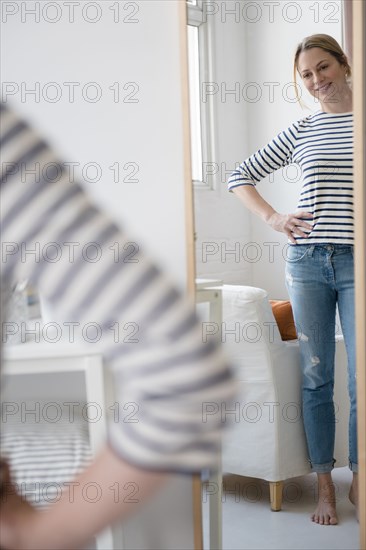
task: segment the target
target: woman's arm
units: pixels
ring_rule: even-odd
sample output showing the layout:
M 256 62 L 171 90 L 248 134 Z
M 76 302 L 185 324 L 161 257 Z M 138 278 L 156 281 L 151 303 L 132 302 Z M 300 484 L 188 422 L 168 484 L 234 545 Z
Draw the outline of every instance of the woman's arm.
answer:
M 275 230 L 281 232 L 285 233 L 288 237 L 291 243 L 296 244 L 295 234 L 301 237 L 307 237 L 308 233 L 304 233 L 303 229 L 312 230 L 312 225 L 301 218 L 312 219 L 312 213 L 301 211 L 289 214 L 281 214 L 275 211 L 271 205 L 264 200 L 253 185 L 248 184 L 235 187 L 232 190 L 249 210 L 258 216 Z
M 1 266 L 5 282 L 29 280 L 49 302 L 62 323 L 76 323 L 75 340 L 89 348 L 97 345 L 105 364 L 114 376 L 115 399 L 118 404 L 117 418 L 109 419 L 108 438 L 114 451 L 122 458 L 145 469 L 195 473 L 214 464 L 220 445 L 221 432 L 224 427 L 220 414 L 210 415 L 207 422 L 202 422 L 202 408 L 205 402 L 230 401 L 236 390 L 231 368 L 223 354 L 218 337 L 203 342 L 200 320 L 182 292 L 174 286 L 167 275 L 140 248 L 138 244 L 105 213 L 91 202 L 81 186 L 69 180 L 69 176 L 45 142 L 11 112 L 0 104 L 2 140 L 6 145 L 1 153 L 5 171 L 1 188 L 1 204 L 4 223 L 2 234 L 3 242 L 9 245 L 8 254 L 4 254 Z M 61 167 L 57 177 L 38 180 L 31 168 L 36 161 L 45 175 L 49 165 Z M 47 250 L 49 245 L 57 245 L 60 254 L 55 263 L 42 252 L 23 258 L 23 250 Z M 91 322 L 97 327 L 97 342 L 86 339 L 83 328 Z M 123 407 L 129 403 L 134 405 L 134 418 L 129 421 L 124 420 Z M 96 261 L 89 261 L 86 251 L 91 244 L 101 252 Z M 19 163 L 29 176 L 25 183 L 19 175 Z M 69 243 L 75 245 L 75 251 L 70 255 Z
M 275 211 L 272 206 L 267 203 L 256 190 L 256 184 L 270 174 L 292 163 L 298 131 L 298 123 L 294 123 L 291 127 L 281 132 L 264 147 L 253 154 L 248 158 L 233 171 L 228 181 L 229 190 L 235 193 L 248 209 L 270 225 L 274 230 L 285 233 L 292 244 L 296 244 L 295 235 L 305 238 L 309 235 L 302 230 L 312 231 L 312 226 L 304 220 L 312 220 L 312 213 L 301 211 L 288 214 L 281 214 Z
M 61 499 L 46 511 L 37 511 L 17 494 L 15 488 L 8 481 L 5 485 L 0 501 L 0 540 L 1 548 L 7 550 L 72 550 L 84 547 L 98 532 L 117 519 L 122 519 L 134 512 L 147 497 L 168 478 L 168 474 L 154 472 L 135 467 L 118 457 L 108 446 L 104 448 L 94 463 L 70 484 L 70 490 L 64 493 Z

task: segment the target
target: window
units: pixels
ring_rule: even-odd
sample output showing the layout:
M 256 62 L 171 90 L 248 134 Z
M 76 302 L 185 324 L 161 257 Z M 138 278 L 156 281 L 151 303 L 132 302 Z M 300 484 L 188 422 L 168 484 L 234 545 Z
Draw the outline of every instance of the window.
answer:
M 187 0 L 187 21 L 189 80 L 190 112 L 191 142 L 192 174 L 193 185 L 197 188 L 206 189 L 214 189 L 214 183 L 212 173 L 212 162 L 214 151 L 214 138 L 213 99 L 212 95 L 204 93 L 205 85 L 213 81 L 212 74 L 211 52 L 212 32 L 211 26 L 204 11 L 202 0 Z

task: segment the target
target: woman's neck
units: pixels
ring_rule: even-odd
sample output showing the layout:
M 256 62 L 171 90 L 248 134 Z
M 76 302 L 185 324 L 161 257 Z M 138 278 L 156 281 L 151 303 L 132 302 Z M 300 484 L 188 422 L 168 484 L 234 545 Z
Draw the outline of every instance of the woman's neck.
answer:
M 321 102 L 321 107 L 323 111 L 330 114 L 347 113 L 353 111 L 352 90 L 347 86 L 347 90 L 343 91 L 341 97 L 337 98 L 333 98 L 333 100 Z

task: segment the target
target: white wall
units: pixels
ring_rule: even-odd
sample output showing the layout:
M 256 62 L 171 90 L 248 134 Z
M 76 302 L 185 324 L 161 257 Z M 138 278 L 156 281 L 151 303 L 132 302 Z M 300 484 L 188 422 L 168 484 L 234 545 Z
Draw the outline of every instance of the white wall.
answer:
M 239 82 L 240 102 L 230 93 L 223 99 L 215 96 L 218 121 L 217 132 L 218 144 L 217 159 L 233 169 L 236 162 L 241 161 L 265 144 L 293 121 L 309 114 L 311 110 L 304 110 L 291 100 L 294 96 L 290 84 L 292 80 L 293 55 L 297 45 L 304 37 L 314 33 L 327 33 L 342 41 L 341 0 L 313 2 L 278 0 L 274 2 L 249 2 L 242 0 L 216 3 L 219 9 L 215 14 L 208 16 L 214 24 L 216 36 L 216 55 L 215 59 L 216 81 L 230 90 Z M 220 241 L 227 240 L 227 249 L 236 247 L 240 254 L 240 263 L 235 262 L 235 255 L 228 255 L 221 259 L 219 253 L 204 265 L 198 261 L 198 272 L 203 276 L 213 274 L 228 283 L 249 284 L 266 288 L 272 298 L 287 298 L 284 280 L 284 269 L 283 248 L 286 244 L 286 237 L 274 231 L 242 207 L 237 198 L 227 193 L 225 183 L 220 183 L 216 191 L 195 191 L 198 235 L 201 241 L 210 235 L 220 246 Z M 294 167 L 284 172 L 280 171 L 259 183 L 258 190 L 273 207 L 284 213 L 295 211 L 301 184 L 300 175 Z M 314 111 L 317 107 L 311 97 L 304 92 L 305 103 Z M 197 257 L 200 261 L 198 245 Z
M 154 1 L 118 2 L 107 1 L 74 3 L 74 22 L 70 22 L 72 14 L 66 2 L 3 2 L 2 49 L 2 69 L 3 91 L 14 89 L 6 98 L 36 124 L 43 134 L 52 141 L 63 160 L 79 163 L 78 175 L 90 163 L 98 163 L 102 176 L 95 182 L 87 182 L 86 186 L 100 204 L 107 208 L 118 223 L 127 223 L 135 239 L 145 244 L 183 286 L 186 281 L 186 246 L 185 235 L 180 61 L 177 2 Z M 120 179 L 115 183 L 113 170 L 109 168 L 116 163 L 120 164 Z M 70 87 L 64 82 L 75 82 L 75 100 L 70 102 Z M 38 86 L 41 92 L 37 96 L 23 93 Z M 93 179 L 98 173 L 91 167 L 86 177 Z M 134 182 L 122 181 L 135 170 Z M 91 102 L 98 90 L 101 94 L 100 101 Z M 59 101 L 51 102 L 57 92 L 61 93 Z M 36 15 L 29 12 L 38 5 Z

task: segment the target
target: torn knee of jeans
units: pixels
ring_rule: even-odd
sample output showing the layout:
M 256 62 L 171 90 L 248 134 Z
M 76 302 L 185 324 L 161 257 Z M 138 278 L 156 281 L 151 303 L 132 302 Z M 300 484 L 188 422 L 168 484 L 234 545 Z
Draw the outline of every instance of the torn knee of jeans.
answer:
M 312 356 L 311 359 L 311 363 L 313 367 L 318 365 L 320 362 L 320 360 L 318 356 Z

